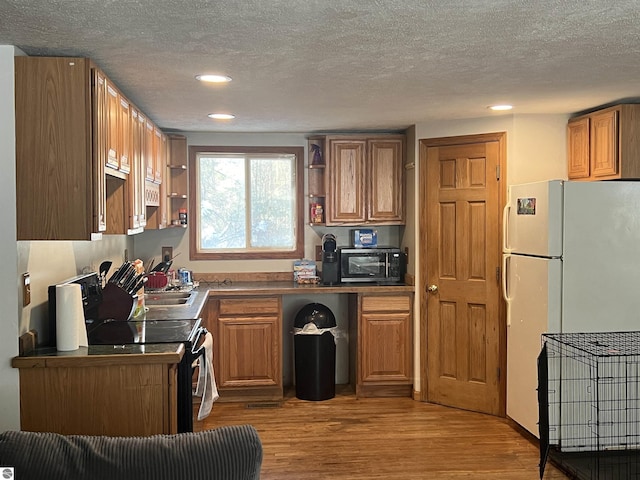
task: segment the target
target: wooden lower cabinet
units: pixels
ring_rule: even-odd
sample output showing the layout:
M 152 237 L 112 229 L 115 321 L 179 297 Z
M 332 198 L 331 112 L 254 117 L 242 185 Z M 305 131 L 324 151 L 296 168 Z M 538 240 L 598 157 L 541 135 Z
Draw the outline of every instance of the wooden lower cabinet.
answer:
M 221 401 L 254 400 L 279 400 L 283 398 L 281 339 L 282 333 L 282 304 L 280 296 L 252 297 L 235 298 L 213 298 L 208 301 L 207 312 L 207 322 L 210 330 L 214 332 L 214 368 L 216 381 Z
M 178 351 L 163 355 L 107 355 L 99 357 L 82 356 L 56 357 L 17 357 L 13 359 L 13 367 L 19 368 L 21 429 L 26 431 L 53 432 L 68 435 L 144 436 L 177 433 L 177 366 L 184 352 L 184 348 L 181 344 Z
M 356 396 L 361 397 L 392 396 L 411 396 L 413 381 L 412 303 L 412 294 L 375 295 L 363 294 L 357 296 L 357 306 L 358 316 L 356 337 L 350 336 L 357 339 L 357 350 L 350 356 L 355 364 Z

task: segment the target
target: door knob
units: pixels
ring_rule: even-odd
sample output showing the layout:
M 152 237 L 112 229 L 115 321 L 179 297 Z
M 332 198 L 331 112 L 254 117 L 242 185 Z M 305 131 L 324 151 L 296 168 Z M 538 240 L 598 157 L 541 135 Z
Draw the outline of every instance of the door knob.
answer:
M 427 287 L 427 291 L 431 293 L 436 293 L 438 290 L 438 286 L 432 284 Z

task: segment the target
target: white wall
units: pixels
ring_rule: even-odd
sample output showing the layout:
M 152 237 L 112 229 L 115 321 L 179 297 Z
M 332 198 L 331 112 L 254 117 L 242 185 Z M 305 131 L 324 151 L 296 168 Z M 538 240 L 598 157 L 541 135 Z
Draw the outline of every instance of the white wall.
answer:
M 509 114 L 473 119 L 422 123 L 415 126 L 415 140 L 413 154 L 415 162 L 413 198 L 406 200 L 414 205 L 414 236 L 412 240 L 405 235 L 405 243 L 414 254 L 416 269 L 416 296 L 414 306 L 414 370 L 415 374 L 414 389 L 419 392 L 421 388 L 420 375 L 420 350 L 425 347 L 420 345 L 420 293 L 424 287 L 420 284 L 419 273 L 420 258 L 415 246 L 419 244 L 419 221 L 421 209 L 419 202 L 419 148 L 421 139 L 501 132 L 507 132 L 507 166 L 506 171 L 507 185 L 552 179 L 567 179 L 566 138 L 566 126 L 569 115 L 517 115 Z
M 39 344 L 47 344 L 49 339 L 48 316 L 48 286 L 75 276 L 86 271 L 98 271 L 100 263 L 107 260 L 112 261 L 113 265 L 108 275 L 114 273 L 116 268 L 125 260 L 125 250 L 128 250 L 129 259 L 133 259 L 133 240 L 125 235 L 103 235 L 103 239 L 99 241 L 17 241 L 18 265 L 18 275 L 28 271 L 31 279 L 31 303 L 26 307 L 20 308 L 19 335 L 31 329 L 35 329 L 38 333 Z M 19 296 L 20 302 L 23 297 Z
M 19 311 L 17 294 L 18 280 L 16 243 L 15 138 L 14 95 L 14 56 L 21 53 L 12 46 L 0 45 L 0 126 L 0 163 L 3 173 L 0 179 L 0 203 L 4 210 L 2 217 L 3 226 L 0 230 L 0 264 L 4 265 L 0 278 L 0 303 L 3 313 L 0 317 L 0 397 L 0 431 L 19 428 L 19 394 L 18 371 L 11 367 L 11 359 L 18 354 L 18 323 Z

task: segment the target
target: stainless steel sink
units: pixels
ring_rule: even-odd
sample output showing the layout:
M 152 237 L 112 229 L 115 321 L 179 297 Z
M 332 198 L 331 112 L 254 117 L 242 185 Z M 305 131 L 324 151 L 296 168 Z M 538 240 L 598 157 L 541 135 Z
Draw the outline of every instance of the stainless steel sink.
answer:
M 194 301 L 196 292 L 193 291 L 189 292 L 182 292 L 169 291 L 165 292 L 154 292 L 145 294 L 145 306 L 152 307 L 156 306 L 163 307 L 169 307 L 190 306 Z

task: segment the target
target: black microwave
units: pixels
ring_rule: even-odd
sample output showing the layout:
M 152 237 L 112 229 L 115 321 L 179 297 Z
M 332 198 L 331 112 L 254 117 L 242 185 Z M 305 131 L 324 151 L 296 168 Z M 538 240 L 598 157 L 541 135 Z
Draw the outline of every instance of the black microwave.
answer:
M 406 270 L 406 256 L 399 248 L 385 247 L 379 247 L 375 248 L 339 248 L 340 268 L 340 278 L 341 282 L 372 282 L 403 283 Z

